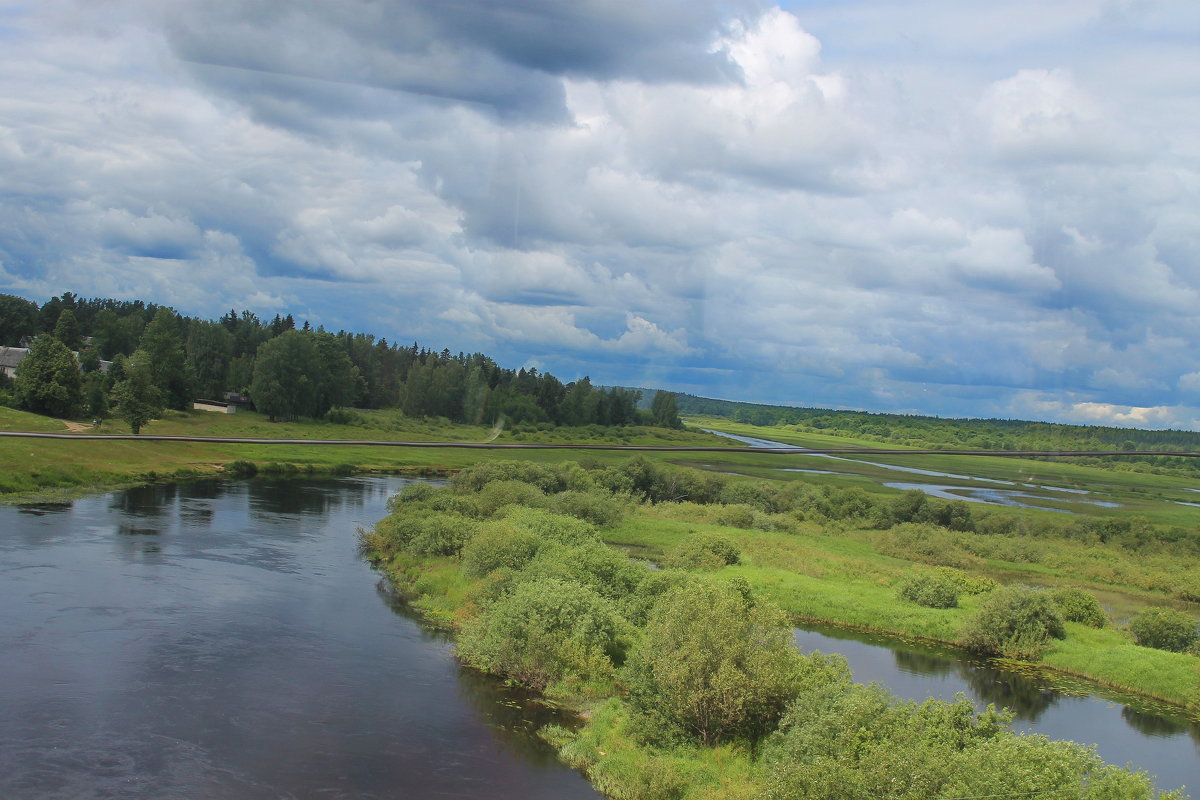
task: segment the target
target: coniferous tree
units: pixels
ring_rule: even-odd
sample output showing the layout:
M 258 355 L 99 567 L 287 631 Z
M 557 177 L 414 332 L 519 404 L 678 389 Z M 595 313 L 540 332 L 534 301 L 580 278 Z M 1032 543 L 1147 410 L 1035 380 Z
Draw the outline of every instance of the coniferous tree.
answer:
M 60 313 L 54 329 L 54 338 L 63 343 L 68 349 L 76 352 L 82 349 L 82 338 L 77 317 L 71 308 L 64 308 Z
M 191 391 L 186 366 L 186 360 L 178 322 L 175 314 L 167 307 L 160 307 L 142 335 L 138 348 L 146 353 L 153 381 L 161 394 L 162 400 L 167 407 L 181 409 L 189 402 Z

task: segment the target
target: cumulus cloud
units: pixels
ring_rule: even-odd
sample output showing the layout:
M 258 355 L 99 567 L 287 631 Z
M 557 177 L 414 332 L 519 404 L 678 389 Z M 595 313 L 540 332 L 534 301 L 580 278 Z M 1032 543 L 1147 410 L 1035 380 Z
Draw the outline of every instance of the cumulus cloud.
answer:
M 1186 109 L 1200 86 L 1200 73 L 1172 33 L 1192 21 L 1186 4 L 994 3 L 927 0 L 905 8 L 879 0 L 786 10 L 767 0 L 624 2 L 341 0 L 236 3 L 50 0 L 8 12 L 0 63 L 8 80 L 0 105 L 0 289 L 40 299 L 62 292 L 146 298 L 206 316 L 245 306 L 267 316 L 291 312 L 321 324 L 538 363 L 568 379 L 587 374 L 604 383 L 660 382 L 705 394 L 756 400 L 959 414 L 1021 414 L 1070 421 L 1189 426 L 1200 373 L 1192 345 L 1200 336 L 1198 133 Z

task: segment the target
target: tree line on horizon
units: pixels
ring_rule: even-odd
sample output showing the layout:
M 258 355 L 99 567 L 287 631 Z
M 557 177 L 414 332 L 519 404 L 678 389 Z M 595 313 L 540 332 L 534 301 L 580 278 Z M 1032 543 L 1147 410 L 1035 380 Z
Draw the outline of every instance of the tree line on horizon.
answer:
M 273 420 L 337 418 L 336 409 L 398 409 L 409 417 L 443 417 L 453 422 L 492 426 L 502 419 L 513 424 L 681 427 L 673 393 L 657 392 L 650 410 L 639 409 L 639 389 L 595 387 L 587 377 L 565 384 L 547 371 L 503 368 L 485 354 L 440 352 L 417 345 L 403 346 L 369 334 L 312 328 L 307 321 L 298 326 L 291 313 L 265 322 L 252 312 L 231 310 L 216 321 L 182 315 L 168 307 L 140 301 L 77 297 L 68 291 L 40 306 L 23 298 L 0 293 L 0 345 L 16 345 L 27 338 L 33 341 L 12 385 L 0 385 L 0 403 L 50 415 L 104 417 L 113 406 L 135 431 L 162 408 L 184 409 L 196 398 L 221 400 L 228 393 L 248 396 L 258 410 Z
M 1007 450 L 1200 450 L 1200 432 L 1177 430 L 1154 430 L 1070 424 L 1010 419 L 948 418 L 923 415 L 780 406 L 700 397 L 681 393 L 676 396 L 680 413 L 720 417 L 760 427 L 781 427 L 803 432 L 874 441 L 884 444 L 929 448 Z M 1199 459 L 1165 456 L 1121 456 L 1132 464 L 1141 463 L 1190 469 L 1200 468 Z

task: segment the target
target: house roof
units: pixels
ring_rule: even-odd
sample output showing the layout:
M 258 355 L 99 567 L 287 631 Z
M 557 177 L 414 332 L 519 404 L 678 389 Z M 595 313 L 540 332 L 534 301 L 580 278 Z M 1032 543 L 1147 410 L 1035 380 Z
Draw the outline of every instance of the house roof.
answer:
M 20 362 L 29 352 L 28 348 L 0 346 L 0 367 L 4 367 L 15 368 Z

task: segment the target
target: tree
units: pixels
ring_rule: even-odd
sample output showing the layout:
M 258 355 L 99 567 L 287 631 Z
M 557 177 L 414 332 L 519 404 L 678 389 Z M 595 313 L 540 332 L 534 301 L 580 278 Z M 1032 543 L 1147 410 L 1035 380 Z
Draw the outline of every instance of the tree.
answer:
M 29 352 L 17 367 L 16 388 L 24 406 L 31 411 L 63 417 L 71 416 L 78 411 L 81 397 L 81 376 L 79 366 L 72 352 L 54 337 L 43 334 L 34 339 Z
M 302 416 L 315 416 L 323 380 L 318 350 L 312 335 L 288 329 L 278 336 L 265 342 L 259 347 L 254 366 L 254 375 L 250 390 L 251 397 L 259 411 L 268 415 L 271 421 L 278 419 L 292 420 Z
M 56 323 L 54 331 L 54 338 L 61 342 L 71 351 L 78 351 L 82 349 L 82 338 L 77 318 L 72 308 L 64 308 L 61 312 Z
M 22 337 L 36 334 L 38 329 L 39 307 L 35 303 L 10 294 L 0 294 L 0 345 L 14 346 L 18 345 Z
M 652 401 L 651 410 L 655 426 L 679 429 L 683 427 L 678 412 L 677 400 L 673 392 L 657 391 Z
M 653 608 L 642 639 L 625 666 L 631 704 L 652 731 L 679 731 L 708 745 L 740 736 L 754 741 L 774 728 L 789 701 L 802 689 L 847 676 L 844 661 L 828 661 L 801 655 L 793 645 L 790 625 L 778 608 L 756 601 L 735 586 L 690 583 L 672 590 Z
M 199 396 L 205 398 L 220 399 L 221 395 L 228 386 L 227 379 L 229 375 L 233 351 L 234 338 L 225 327 L 218 323 L 199 321 L 193 321 L 189 329 L 186 346 L 186 362 L 194 381 L 195 388 Z
M 116 414 L 129 425 L 133 434 L 138 434 L 143 426 L 160 413 L 163 407 L 162 394 L 154 380 L 149 355 L 144 351 L 138 350 L 127 359 L 122 358 L 121 369 L 125 377 L 114 386 L 111 397 L 113 403 L 116 407 Z
M 174 312 L 165 307 L 160 307 L 143 333 L 138 348 L 146 353 L 152 380 L 159 390 L 163 402 L 169 407 L 180 409 L 185 408 L 191 394 L 186 368 L 185 355 L 178 321 Z

